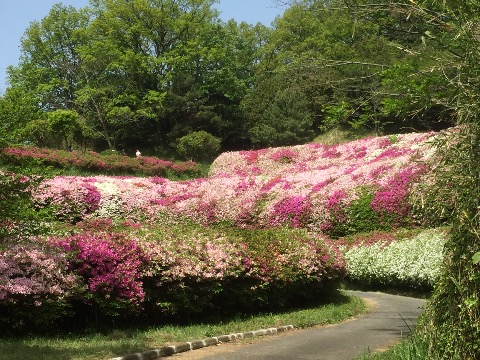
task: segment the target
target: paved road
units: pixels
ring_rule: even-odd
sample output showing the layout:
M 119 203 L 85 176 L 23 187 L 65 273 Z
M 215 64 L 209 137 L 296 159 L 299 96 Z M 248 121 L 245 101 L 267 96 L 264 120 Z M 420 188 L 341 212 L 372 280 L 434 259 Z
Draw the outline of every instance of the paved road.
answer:
M 351 360 L 355 357 L 369 351 L 376 351 L 385 349 L 394 344 L 403 336 L 409 333 L 426 302 L 424 300 L 379 293 L 351 291 L 347 293 L 363 298 L 371 307 L 371 311 L 367 314 L 340 324 L 288 332 L 253 340 L 248 343 L 244 341 L 223 344 L 178 354 L 171 357 L 172 360 L 302 360 Z

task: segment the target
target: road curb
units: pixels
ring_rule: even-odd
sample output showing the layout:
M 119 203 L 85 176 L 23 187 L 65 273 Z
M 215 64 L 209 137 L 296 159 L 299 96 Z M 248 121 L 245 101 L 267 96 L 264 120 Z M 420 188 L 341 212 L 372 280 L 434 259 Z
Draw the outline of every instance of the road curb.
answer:
M 295 329 L 293 325 L 280 326 L 282 327 L 263 329 L 242 333 L 238 333 L 218 336 L 195 341 L 182 343 L 172 346 L 166 346 L 161 348 L 114 358 L 110 358 L 109 360 L 153 360 L 183 352 L 202 348 L 228 342 L 267 335 L 272 335 Z

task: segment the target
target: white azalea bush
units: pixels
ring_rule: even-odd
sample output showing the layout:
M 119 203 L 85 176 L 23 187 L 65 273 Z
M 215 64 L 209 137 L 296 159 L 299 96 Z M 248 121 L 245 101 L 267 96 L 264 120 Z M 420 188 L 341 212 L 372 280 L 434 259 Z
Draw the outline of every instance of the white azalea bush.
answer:
M 363 243 L 344 248 L 344 256 L 347 266 L 348 278 L 353 282 L 369 285 L 401 286 L 431 289 L 439 278 L 441 265 L 443 257 L 443 250 L 448 233 L 445 229 L 429 229 L 421 232 L 416 236 L 402 240 L 395 240 L 387 239 L 368 244 Z

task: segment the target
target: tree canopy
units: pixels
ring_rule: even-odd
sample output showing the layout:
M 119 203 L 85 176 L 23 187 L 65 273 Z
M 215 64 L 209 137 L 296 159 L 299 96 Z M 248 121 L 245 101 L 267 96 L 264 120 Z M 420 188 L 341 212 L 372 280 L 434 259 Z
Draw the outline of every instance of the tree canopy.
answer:
M 449 104 L 438 100 L 451 94 L 443 73 L 434 66 L 436 57 L 454 50 L 445 46 L 450 39 L 438 33 L 435 26 L 423 21 L 421 14 L 408 13 L 406 6 L 385 0 L 372 5 L 366 0 L 302 0 L 287 4 L 284 14 L 269 27 L 221 20 L 211 0 L 91 0 L 89 6 L 79 9 L 56 4 L 46 17 L 28 26 L 21 41 L 21 57 L 18 66 L 8 68 L 10 86 L 0 101 L 0 122 L 7 141 L 43 143 L 49 146 L 65 147 L 69 141 L 97 149 L 134 149 L 140 147 L 145 151 L 175 151 L 179 139 L 193 132 L 204 131 L 219 139 L 223 150 L 302 143 L 331 128 L 339 127 L 383 133 L 440 128 L 451 125 L 453 117 Z M 52 113 L 61 110 L 74 111 L 83 136 L 71 137 L 59 136 L 46 140 L 27 131 L 52 118 Z

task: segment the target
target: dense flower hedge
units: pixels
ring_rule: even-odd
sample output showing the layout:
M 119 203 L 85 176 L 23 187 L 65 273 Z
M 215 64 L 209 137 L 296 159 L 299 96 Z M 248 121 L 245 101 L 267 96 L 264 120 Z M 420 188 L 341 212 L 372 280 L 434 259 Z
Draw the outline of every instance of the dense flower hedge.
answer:
M 432 289 L 439 278 L 443 259 L 443 249 L 446 242 L 448 233 L 446 229 L 430 229 L 421 232 L 415 236 L 401 240 L 394 240 L 391 234 L 384 234 L 384 236 L 373 236 L 353 245 L 344 247 L 344 257 L 347 265 L 348 277 L 351 281 L 366 285 L 374 285 L 401 286 L 417 288 Z
M 208 311 L 223 312 L 277 307 L 314 299 L 336 285 L 345 275 L 345 265 L 339 250 L 326 238 L 311 234 L 304 230 L 273 231 L 269 230 L 212 230 L 196 226 L 158 227 L 146 227 L 137 223 L 128 222 L 120 227 L 107 220 L 97 220 L 74 227 L 74 234 L 31 239 L 26 244 L 3 247 L 0 253 L 0 321 L 18 326 L 29 323 L 48 324 L 62 316 L 73 315 L 81 308 L 89 308 L 104 316 L 146 315 L 153 316 L 176 314 L 183 317 Z M 83 311 L 85 316 L 91 316 L 92 312 Z
M 223 154 L 212 164 L 210 177 L 186 181 L 171 181 L 163 178 L 95 177 L 58 177 L 46 182 L 37 196 L 39 203 L 52 203 L 58 205 L 58 214 L 73 221 L 100 216 L 115 217 L 133 220 L 152 219 L 164 216 L 170 219 L 186 217 L 203 224 L 226 222 L 242 227 L 268 227 L 286 225 L 293 227 L 304 227 L 336 237 L 357 232 L 392 228 L 409 225 L 411 207 L 409 201 L 410 188 L 429 167 L 429 161 L 433 152 L 428 142 L 436 134 L 428 133 L 364 139 L 335 146 L 311 144 L 286 148 L 276 148 Z
M 64 168 L 72 167 L 94 172 L 100 172 L 106 174 L 143 174 L 149 176 L 166 176 L 169 174 L 180 176 L 185 174 L 191 176 L 200 174 L 200 169 L 196 163 L 190 161 L 184 162 L 174 162 L 153 157 L 143 156 L 134 158 L 122 155 L 114 151 L 110 154 L 102 155 L 92 151 L 80 152 L 82 151 L 65 151 L 52 149 L 27 146 L 19 146 L 17 147 L 3 148 L 0 152 L 0 156 L 6 162 L 21 165 L 25 165 L 29 166 L 36 162 L 57 167 Z

